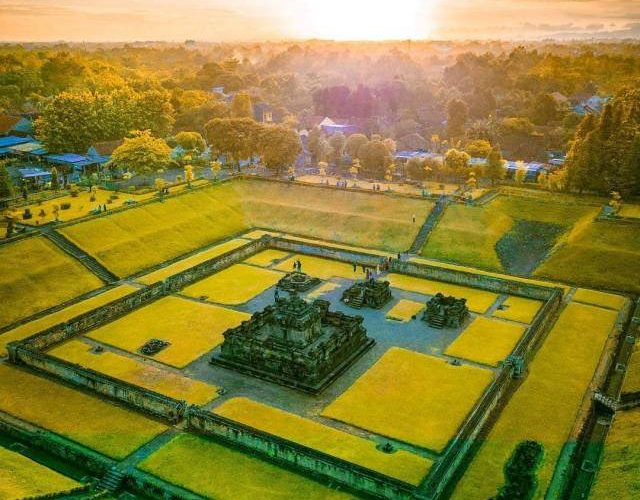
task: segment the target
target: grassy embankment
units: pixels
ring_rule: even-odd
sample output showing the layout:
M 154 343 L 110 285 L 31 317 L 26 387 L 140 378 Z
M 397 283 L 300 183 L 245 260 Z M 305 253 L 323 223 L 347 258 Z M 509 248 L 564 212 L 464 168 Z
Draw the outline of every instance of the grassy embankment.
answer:
M 453 205 L 448 207 L 422 251 L 422 255 L 429 258 L 455 262 L 476 267 L 521 274 L 528 274 L 548 253 L 553 247 L 560 235 L 570 230 L 573 224 L 584 218 L 594 218 L 599 208 L 575 203 L 551 203 L 543 198 L 515 196 L 500 196 L 486 205 L 478 206 Z
M 147 442 L 167 429 L 164 425 L 101 399 L 86 394 L 7 365 L 0 365 L 0 410 L 21 419 L 77 442 L 100 453 L 116 459 L 122 459 Z
M 0 283 L 0 326 L 6 325 L 103 286 L 103 282 L 82 265 L 60 250 L 53 244 L 41 236 L 16 241 L 0 246 L 0 260 L 1 264 Z
M 126 276 L 238 233 L 252 227 L 261 227 L 341 242 L 345 244 L 383 249 L 395 252 L 408 249 L 420 227 L 419 222 L 411 223 L 414 213 L 418 221 L 424 220 L 433 205 L 429 201 L 270 182 L 258 180 L 235 180 L 167 199 L 162 203 L 153 203 L 66 227 L 60 231 L 119 276 Z

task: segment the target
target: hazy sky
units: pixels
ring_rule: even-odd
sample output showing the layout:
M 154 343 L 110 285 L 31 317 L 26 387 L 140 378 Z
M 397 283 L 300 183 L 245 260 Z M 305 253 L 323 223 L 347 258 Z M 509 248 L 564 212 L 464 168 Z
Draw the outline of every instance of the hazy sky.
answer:
M 489 38 L 504 38 L 583 37 L 586 33 L 601 37 L 640 37 L 640 0 L 295 0 L 0 0 L 0 39 L 11 41 L 49 41 L 58 40 L 81 41 L 183 40 L 190 39 L 213 41 L 299 39 L 316 38 L 350 39 Z

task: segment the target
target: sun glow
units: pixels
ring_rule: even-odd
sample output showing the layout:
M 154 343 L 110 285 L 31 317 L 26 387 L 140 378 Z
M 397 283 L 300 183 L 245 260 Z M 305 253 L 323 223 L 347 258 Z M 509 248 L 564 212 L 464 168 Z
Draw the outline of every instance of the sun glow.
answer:
M 416 38 L 427 38 L 435 28 L 432 15 L 437 0 L 398 0 L 394 1 L 372 0 L 305 0 L 305 17 L 308 21 L 302 29 L 310 30 L 302 35 L 309 38 L 318 38 L 340 40 L 390 40 L 395 39 L 402 40 Z

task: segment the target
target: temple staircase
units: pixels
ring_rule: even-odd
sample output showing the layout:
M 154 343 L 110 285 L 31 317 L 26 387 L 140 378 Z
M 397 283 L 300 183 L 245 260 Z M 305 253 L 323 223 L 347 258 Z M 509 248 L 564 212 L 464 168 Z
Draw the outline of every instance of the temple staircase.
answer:
M 431 315 L 428 319 L 428 324 L 432 327 L 438 329 L 442 329 L 445 327 L 446 319 L 444 315 Z
M 110 469 L 107 472 L 99 482 L 97 486 L 97 489 L 106 491 L 110 493 L 116 492 L 122 485 L 126 476 L 126 473 L 114 466 Z
M 426 243 L 431 232 L 441 217 L 448 202 L 448 198 L 443 196 L 437 201 L 423 225 L 420 229 L 409 250 L 409 253 L 418 254 Z
M 118 281 L 118 277 L 101 264 L 98 261 L 61 234 L 50 228 L 44 229 L 40 232 L 54 244 L 77 260 L 106 283 L 110 283 Z

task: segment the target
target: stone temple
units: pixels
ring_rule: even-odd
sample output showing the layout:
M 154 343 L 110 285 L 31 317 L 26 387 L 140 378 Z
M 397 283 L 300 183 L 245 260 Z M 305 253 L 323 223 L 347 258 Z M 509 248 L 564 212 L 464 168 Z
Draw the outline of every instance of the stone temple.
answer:
M 422 319 L 426 321 L 431 327 L 438 328 L 456 328 L 461 326 L 469 315 L 469 311 L 466 305 L 466 299 L 462 298 L 459 299 L 452 296 L 445 296 L 441 293 L 438 293 L 427 302 L 427 306 Z
M 350 316 L 340 312 L 329 311 L 329 302 L 319 299 L 309 303 L 293 293 L 286 297 L 281 297 L 262 311 L 254 313 L 252 317 L 237 327 L 224 331 L 224 341 L 219 351 L 213 355 L 211 362 L 280 384 L 311 393 L 318 393 L 334 380 L 361 355 L 376 342 L 367 336 L 362 316 Z
M 376 309 L 382 308 L 392 297 L 389 281 L 380 281 L 372 278 L 372 279 L 356 282 L 344 291 L 341 300 L 346 304 L 354 308 L 359 309 L 363 307 L 368 307 Z

